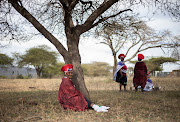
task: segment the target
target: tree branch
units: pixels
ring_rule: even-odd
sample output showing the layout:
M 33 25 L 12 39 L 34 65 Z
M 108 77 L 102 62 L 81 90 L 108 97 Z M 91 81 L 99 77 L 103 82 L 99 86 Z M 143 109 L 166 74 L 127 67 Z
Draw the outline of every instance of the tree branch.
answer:
M 123 10 L 119 12 L 116 14 L 106 17 L 105 17 L 101 19 L 97 22 L 92 25 L 91 28 L 92 28 L 98 25 L 98 24 L 107 20 L 110 18 L 116 17 L 118 15 L 124 12 L 129 11 L 133 11 L 130 9 L 125 9 L 127 10 Z
M 55 46 L 58 50 L 60 54 L 64 57 L 66 57 L 68 52 L 67 51 L 61 43 L 47 30 L 46 30 L 44 26 L 39 23 L 35 18 L 35 17 L 32 16 L 24 7 L 19 5 L 17 1 L 12 0 L 8 0 L 9 4 L 10 2 L 14 8 L 24 17 L 34 26 L 37 30 Z
M 119 1 L 120 0 L 110 0 L 106 2 L 104 2 L 102 3 L 99 8 L 96 9 L 87 19 L 83 25 L 79 26 L 76 27 L 76 30 L 80 30 L 80 32 L 81 34 L 89 30 L 93 27 L 95 26 L 92 26 L 95 20 L 103 13 L 108 9 L 115 3 Z
M 141 52 L 139 51 L 140 49 L 143 45 L 144 44 L 141 44 L 137 51 L 133 54 L 134 55 L 129 58 L 130 59 L 124 60 L 126 61 L 124 62 L 129 61 L 135 57 L 138 52 Z

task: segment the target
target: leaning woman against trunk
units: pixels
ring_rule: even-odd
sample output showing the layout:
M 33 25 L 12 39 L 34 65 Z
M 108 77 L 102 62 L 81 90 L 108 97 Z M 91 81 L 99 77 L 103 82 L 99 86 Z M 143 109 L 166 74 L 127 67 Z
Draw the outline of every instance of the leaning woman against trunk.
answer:
M 89 100 L 85 98 L 81 92 L 77 90 L 75 85 L 73 83 L 71 79 L 72 79 L 73 69 L 73 65 L 71 64 L 65 64 L 61 69 L 65 74 L 65 75 L 62 79 L 62 81 L 59 88 L 58 97 L 59 102 L 65 110 L 68 109 L 70 109 L 76 111 L 84 111 L 88 109 L 93 109 L 97 112 L 108 112 L 108 109 L 111 107 L 101 106 L 96 105 Z

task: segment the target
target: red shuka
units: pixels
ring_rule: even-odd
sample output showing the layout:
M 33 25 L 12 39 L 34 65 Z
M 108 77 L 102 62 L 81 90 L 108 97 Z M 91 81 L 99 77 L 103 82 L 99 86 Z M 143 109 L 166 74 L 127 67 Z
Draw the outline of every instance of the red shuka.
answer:
M 136 88 L 138 86 L 145 87 L 147 79 L 147 68 L 145 63 L 143 62 L 137 62 L 135 65 L 134 71 L 134 75 L 133 82 Z
M 85 99 L 81 92 L 78 91 L 74 86 L 72 81 L 68 78 L 62 78 L 62 80 L 59 90 L 58 94 L 58 98 L 59 102 L 66 111 L 67 108 L 77 111 L 85 111 L 83 110 L 88 109 L 88 104 Z

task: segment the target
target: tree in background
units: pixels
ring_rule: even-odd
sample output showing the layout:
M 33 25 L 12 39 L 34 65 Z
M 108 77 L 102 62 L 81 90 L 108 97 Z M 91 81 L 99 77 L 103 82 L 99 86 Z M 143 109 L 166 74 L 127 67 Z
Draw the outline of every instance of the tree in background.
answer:
M 168 63 L 175 63 L 179 60 L 173 58 L 167 57 L 161 57 L 157 58 L 152 58 L 146 61 L 145 59 L 145 62 L 147 65 L 149 72 L 154 74 L 156 70 L 157 71 L 162 71 L 163 69 L 163 64 Z
M 31 48 L 29 50 L 28 49 L 24 55 L 19 56 L 20 58 L 19 63 L 18 61 L 19 66 L 34 66 L 34 67 L 36 70 L 38 78 L 40 78 L 42 72 L 44 68 L 52 65 L 56 63 L 57 61 L 57 53 L 52 51 L 49 51 L 49 48 L 47 46 L 43 45 L 37 47 Z
M 174 42 L 174 47 L 172 51 L 172 54 L 171 54 L 173 58 L 178 59 L 176 60 L 180 60 L 180 35 L 176 35 L 178 36 L 174 36 L 174 38 L 172 40 L 173 44 Z
M 168 9 L 168 12 L 176 18 L 179 18 L 180 16 L 177 11 L 179 11 L 178 1 L 174 4 L 169 4 L 173 1 L 166 1 L 160 0 L 156 1 L 136 0 L 125 1 L 117 0 L 96 0 L 92 1 L 88 0 L 89 1 L 77 0 L 40 0 L 42 1 L 33 0 L 29 1 L 25 0 L 1 0 L 0 2 L 1 11 L 0 15 L 1 19 L 0 23 L 2 28 L 1 27 L 0 32 L 3 38 L 6 37 L 13 40 L 16 39 L 21 39 L 23 35 L 28 35 L 24 32 L 32 33 L 32 28 L 27 31 L 23 31 L 23 24 L 27 28 L 25 24 L 30 23 L 37 29 L 39 33 L 40 33 L 54 45 L 63 57 L 66 64 L 70 63 L 74 65 L 74 71 L 73 80 L 78 90 L 80 90 L 85 97 L 89 100 L 89 94 L 86 87 L 85 87 L 83 71 L 81 65 L 81 59 L 79 51 L 79 46 L 80 36 L 91 29 L 104 22 L 112 19 L 110 18 L 119 17 L 122 13 L 132 10 L 134 5 L 143 5 L 145 6 L 152 5 L 152 3 L 159 9 L 165 10 Z M 59 37 L 59 40 L 56 38 L 59 31 L 63 30 L 63 33 L 65 36 L 67 44 L 67 48 L 66 49 L 60 40 L 62 40 L 62 36 Z M 20 24 L 22 23 L 22 19 L 17 18 L 17 14 L 16 11 L 21 15 L 27 20 L 26 23 Z
M 8 65 L 13 65 L 13 63 L 14 59 L 10 57 L 5 54 L 0 54 L 0 63 L 1 67 L 6 67 Z
M 90 76 L 94 76 L 92 77 L 97 76 L 108 76 L 110 73 L 111 66 L 109 66 L 109 64 L 105 62 L 94 62 L 91 64 L 82 64 L 82 67 L 85 75 Z
M 42 73 L 42 77 L 45 78 L 49 78 L 56 77 L 64 75 L 65 74 L 61 71 L 61 67 L 65 65 L 64 63 L 55 63 L 51 65 L 49 65 L 43 68 Z
M 163 69 L 163 64 L 166 63 L 174 63 L 178 61 L 178 60 L 173 58 L 167 57 L 160 57 L 158 58 L 152 58 L 148 60 L 143 60 L 146 64 L 147 68 L 149 72 L 154 74 L 156 70 L 157 71 L 162 71 Z M 129 61 L 134 64 L 138 61 Z
M 156 31 L 151 28 L 147 26 L 147 24 L 139 19 L 137 19 L 137 17 L 125 15 L 122 19 L 121 21 L 117 20 L 116 21 L 112 21 L 112 23 L 106 23 L 103 27 L 103 29 L 98 29 L 96 33 L 99 36 L 103 37 L 104 41 L 100 43 L 107 45 L 110 49 L 111 49 L 114 60 L 113 73 L 114 74 L 116 70 L 117 64 L 117 54 L 120 53 L 124 53 L 126 57 L 125 59 L 125 63 L 127 61 L 131 61 L 138 53 L 149 49 L 156 48 L 174 48 L 174 43 L 170 41 L 168 41 L 170 34 L 168 31 L 160 32 L 157 33 Z

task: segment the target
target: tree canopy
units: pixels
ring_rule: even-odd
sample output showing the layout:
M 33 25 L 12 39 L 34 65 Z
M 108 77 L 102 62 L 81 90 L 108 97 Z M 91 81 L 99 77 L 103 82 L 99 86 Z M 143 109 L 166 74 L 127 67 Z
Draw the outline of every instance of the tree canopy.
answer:
M 39 78 L 43 69 L 44 68 L 54 64 L 57 62 L 57 53 L 52 51 L 49 51 L 49 48 L 46 46 L 42 45 L 37 47 L 31 48 L 28 50 L 27 50 L 25 54 L 20 56 L 20 58 L 19 63 L 18 61 L 19 66 L 34 66 L 36 70 L 37 74 L 37 75 Z
M 128 15 L 124 16 L 123 20 L 119 21 L 120 20 L 113 21 L 110 23 L 105 23 L 107 24 L 103 25 L 103 29 L 98 29 L 96 33 L 99 36 L 103 37 L 104 41 L 100 43 L 107 45 L 111 50 L 114 58 L 114 65 L 113 72 L 115 72 L 117 65 L 117 54 L 120 53 L 124 53 L 127 58 L 125 58 L 125 62 L 128 61 L 132 60 L 139 52 L 150 49 L 155 48 L 174 48 L 175 44 L 169 40 L 170 36 L 170 32 L 169 31 L 157 32 L 153 29 L 151 28 L 143 21 L 136 16 L 131 16 Z
M 13 63 L 13 58 L 10 57 L 5 54 L 0 54 L 0 65 L 4 67 L 7 65 L 12 65 Z
M 82 67 L 85 75 L 90 76 L 106 76 L 110 74 L 111 65 L 110 67 L 109 64 L 108 64 L 104 62 L 94 62 L 90 64 L 82 64 Z
M 59 63 L 55 63 L 51 65 L 49 65 L 43 68 L 42 73 L 42 77 L 45 78 L 49 78 L 62 76 L 65 74 L 61 71 L 61 67 L 65 65 L 64 63 L 60 62 Z

